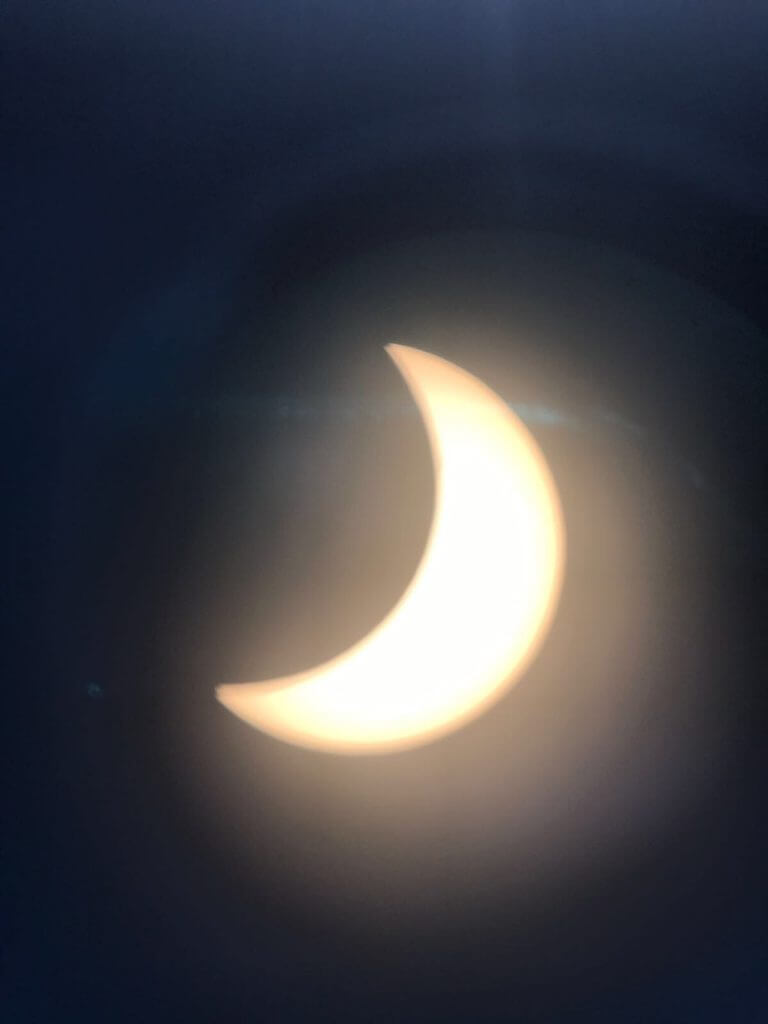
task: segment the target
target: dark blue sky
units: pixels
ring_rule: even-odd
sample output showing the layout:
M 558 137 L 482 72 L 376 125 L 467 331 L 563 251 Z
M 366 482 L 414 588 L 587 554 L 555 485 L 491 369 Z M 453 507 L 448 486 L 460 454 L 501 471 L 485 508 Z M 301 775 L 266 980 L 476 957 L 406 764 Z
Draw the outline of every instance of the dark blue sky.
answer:
M 9 3 L 0 14 L 6 433 L 10 474 L 6 604 L 12 664 L 6 674 L 1 1002 L 8 1021 L 603 1021 L 757 1024 L 765 1019 L 765 604 L 764 493 L 768 434 L 768 78 L 763 65 L 768 13 L 760 3 L 260 3 Z M 430 518 L 432 481 L 426 439 L 381 345 L 394 339 L 430 347 L 481 376 L 526 414 L 559 479 L 569 533 L 570 573 L 551 641 L 526 679 L 493 714 L 444 742 L 397 758 L 330 759 L 280 746 L 230 720 L 211 698 L 215 683 L 304 668 L 356 639 L 392 605 L 414 569 Z

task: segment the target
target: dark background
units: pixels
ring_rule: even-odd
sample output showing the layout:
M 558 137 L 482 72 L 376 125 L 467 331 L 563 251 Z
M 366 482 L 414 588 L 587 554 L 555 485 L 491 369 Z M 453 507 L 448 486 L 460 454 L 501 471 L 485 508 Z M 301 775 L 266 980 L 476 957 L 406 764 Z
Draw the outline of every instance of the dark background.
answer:
M 762 3 L 175 3 L 23 4 L 10 1 L 1 13 L 2 52 L 6 506 L 11 513 L 5 589 L 11 663 L 5 674 L 2 1002 L 7 1021 L 420 1020 L 762 1022 L 768 1010 L 765 964 L 765 448 L 768 435 L 767 11 Z M 521 409 L 551 462 L 563 498 L 569 542 L 568 578 L 551 638 L 526 679 L 483 719 L 435 745 L 389 758 L 338 759 L 289 748 L 243 727 L 212 700 L 214 685 L 306 668 L 358 638 L 391 606 L 412 573 L 428 529 L 432 485 L 426 439 L 382 346 L 393 339 L 424 346 L 476 373 Z

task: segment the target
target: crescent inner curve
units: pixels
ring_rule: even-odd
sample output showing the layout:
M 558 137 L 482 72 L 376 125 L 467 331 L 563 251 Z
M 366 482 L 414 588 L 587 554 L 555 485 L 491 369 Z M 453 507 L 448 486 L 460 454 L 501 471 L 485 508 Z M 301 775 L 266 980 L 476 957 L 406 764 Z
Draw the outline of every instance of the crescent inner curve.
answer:
M 438 356 L 404 345 L 387 345 L 387 351 L 407 383 L 427 428 L 435 475 L 434 513 L 424 553 L 412 580 L 395 606 L 369 634 L 338 656 L 310 670 L 263 682 L 222 685 L 216 691 L 220 703 L 252 726 L 293 744 L 340 753 L 375 753 L 418 745 L 451 731 L 482 712 L 519 676 L 536 652 L 551 621 L 561 585 L 565 547 L 560 501 L 546 461 L 528 430 L 502 399 L 477 378 Z

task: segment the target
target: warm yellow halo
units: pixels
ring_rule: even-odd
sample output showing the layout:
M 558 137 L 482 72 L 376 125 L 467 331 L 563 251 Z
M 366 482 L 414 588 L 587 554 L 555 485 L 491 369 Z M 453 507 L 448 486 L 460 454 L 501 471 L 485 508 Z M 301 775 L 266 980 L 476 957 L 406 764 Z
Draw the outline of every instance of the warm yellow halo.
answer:
M 559 592 L 564 560 L 564 533 L 558 495 L 543 455 L 522 422 L 495 393 L 469 373 L 435 355 L 400 344 L 386 347 L 406 381 L 426 424 L 434 463 L 436 493 L 432 525 L 422 560 L 408 588 L 390 613 L 368 635 L 337 657 L 308 671 L 264 682 L 224 685 L 216 690 L 221 704 L 253 726 L 292 744 L 339 753 L 378 753 L 423 744 L 466 723 L 495 701 L 529 662 L 549 626 Z

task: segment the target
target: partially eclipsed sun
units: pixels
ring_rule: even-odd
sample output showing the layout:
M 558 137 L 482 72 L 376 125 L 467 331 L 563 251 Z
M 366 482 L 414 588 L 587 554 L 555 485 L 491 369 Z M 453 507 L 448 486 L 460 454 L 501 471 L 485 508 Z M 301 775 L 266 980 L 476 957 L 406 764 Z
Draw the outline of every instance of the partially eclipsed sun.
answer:
M 409 347 L 391 344 L 386 348 L 406 381 L 427 427 L 435 472 L 434 516 L 424 554 L 410 585 L 388 615 L 364 638 L 333 659 L 307 671 L 263 682 L 222 685 L 216 691 L 221 703 L 249 724 L 286 742 L 331 752 L 351 754 L 381 753 L 423 744 L 456 729 L 488 708 L 525 669 L 548 630 L 559 593 L 564 561 L 564 534 L 558 494 L 542 453 L 521 421 L 496 394 L 475 377 L 437 356 Z

